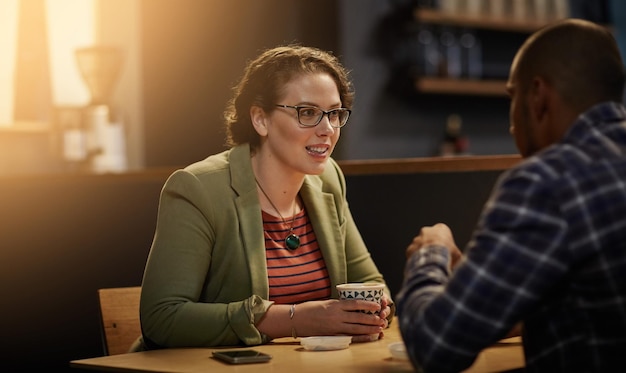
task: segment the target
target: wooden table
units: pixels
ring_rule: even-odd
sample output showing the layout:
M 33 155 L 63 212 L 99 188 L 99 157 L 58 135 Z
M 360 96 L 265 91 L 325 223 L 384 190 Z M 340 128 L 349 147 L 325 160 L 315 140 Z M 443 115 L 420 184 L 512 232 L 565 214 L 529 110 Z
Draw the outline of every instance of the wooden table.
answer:
M 230 365 L 212 358 L 212 351 L 226 348 L 179 348 L 158 350 L 75 360 L 70 362 L 70 366 L 75 368 L 114 372 L 162 372 L 185 373 L 253 372 L 257 373 L 274 372 L 294 372 L 298 373 L 321 372 L 414 372 L 413 368 L 409 361 L 392 358 L 387 345 L 392 343 L 402 341 L 396 319 L 385 333 L 385 337 L 375 342 L 351 344 L 347 349 L 331 351 L 309 351 L 304 349 L 297 340 L 290 338 L 277 339 L 269 344 L 251 347 L 257 350 L 270 354 L 273 358 L 269 363 Z M 524 367 L 524 359 L 520 338 L 513 338 L 504 340 L 481 353 L 472 367 L 464 372 L 471 373 L 500 372 Z

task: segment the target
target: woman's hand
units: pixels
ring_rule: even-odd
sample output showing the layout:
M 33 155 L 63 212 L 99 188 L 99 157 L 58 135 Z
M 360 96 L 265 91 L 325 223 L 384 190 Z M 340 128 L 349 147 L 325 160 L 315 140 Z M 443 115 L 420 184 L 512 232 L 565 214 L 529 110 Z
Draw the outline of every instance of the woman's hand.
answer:
M 312 316 L 308 319 L 313 322 L 305 325 L 306 330 L 311 330 L 310 335 L 350 335 L 369 338 L 369 334 L 381 333 L 388 325 L 386 317 L 390 312 L 388 305 L 388 300 L 385 300 L 384 306 L 375 302 L 363 300 L 330 300 L 326 301 L 319 301 L 305 302 L 299 306 Z
M 386 294 L 383 294 L 383 296 L 381 302 L 381 310 L 379 314 L 379 316 L 387 321 L 391 318 L 390 316 L 394 316 L 390 313 L 392 312 L 391 307 L 391 302 L 389 298 Z M 385 323 L 385 329 L 389 326 L 388 322 Z
M 298 337 L 315 336 L 346 335 L 357 336 L 355 341 L 369 340 L 369 334 L 380 334 L 388 325 L 386 318 L 391 312 L 386 296 L 381 304 L 375 302 L 363 300 L 337 300 L 311 301 L 298 304 L 294 308 L 293 318 L 289 317 L 291 305 L 275 305 L 270 306 L 264 316 L 256 325 L 261 332 L 272 338 L 292 336 L 291 328 Z M 370 313 L 357 311 L 369 311 Z
M 384 324 L 383 329 L 389 328 L 389 322 L 390 316 L 392 311 L 390 307 L 391 302 L 385 293 L 381 301 L 381 310 L 379 314 L 379 317 L 384 320 Z M 368 334 L 363 335 L 354 335 L 352 339 L 352 343 L 367 342 L 372 341 L 372 337 Z M 380 339 L 384 337 L 384 333 L 385 332 L 381 331 L 377 339 Z

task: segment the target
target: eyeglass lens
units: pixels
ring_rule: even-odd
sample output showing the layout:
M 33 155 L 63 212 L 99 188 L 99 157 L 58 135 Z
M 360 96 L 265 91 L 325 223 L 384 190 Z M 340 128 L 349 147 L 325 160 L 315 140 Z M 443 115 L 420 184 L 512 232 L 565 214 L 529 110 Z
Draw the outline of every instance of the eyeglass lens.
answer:
M 331 124 L 336 127 L 343 126 L 346 122 L 349 116 L 349 111 L 345 109 L 335 109 L 325 112 L 318 108 L 312 107 L 300 107 L 298 110 L 298 117 L 301 124 L 307 126 L 315 126 L 322 120 L 324 115 L 327 115 Z

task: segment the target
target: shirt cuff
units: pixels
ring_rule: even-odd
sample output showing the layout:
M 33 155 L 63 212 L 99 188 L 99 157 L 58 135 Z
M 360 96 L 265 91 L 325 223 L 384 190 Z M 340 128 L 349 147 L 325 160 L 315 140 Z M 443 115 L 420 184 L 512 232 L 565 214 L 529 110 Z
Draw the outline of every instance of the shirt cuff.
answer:
M 273 302 L 262 299 L 259 295 L 254 295 L 244 301 L 244 307 L 243 308 L 234 309 L 230 317 L 231 326 L 238 337 L 245 345 L 258 345 L 264 343 L 269 342 L 269 337 L 263 334 L 256 328 L 256 324 L 265 314 L 267 310 L 273 303 Z
M 251 321 L 255 326 L 257 321 L 261 319 L 265 314 L 269 308 L 269 307 L 275 303 L 272 301 L 265 300 L 258 296 L 253 296 L 253 301 L 251 301 L 252 306 L 251 307 L 251 311 L 252 319 Z M 263 333 L 259 332 L 261 339 L 262 344 L 270 342 L 273 339 Z
M 408 261 L 407 269 L 411 272 L 414 270 L 418 270 L 425 267 L 437 267 L 444 271 L 447 276 L 450 276 L 450 254 L 447 247 L 440 245 L 430 245 L 421 248 L 412 254 Z

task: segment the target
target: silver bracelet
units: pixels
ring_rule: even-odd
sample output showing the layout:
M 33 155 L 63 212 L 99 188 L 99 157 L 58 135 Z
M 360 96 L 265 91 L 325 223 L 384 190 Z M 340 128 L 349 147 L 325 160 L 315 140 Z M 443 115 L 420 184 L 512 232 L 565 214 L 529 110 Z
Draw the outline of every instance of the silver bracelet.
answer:
M 292 323 L 291 334 L 294 339 L 297 338 L 297 334 L 295 329 L 293 326 L 293 318 L 295 314 L 295 310 L 296 304 L 292 304 L 289 311 L 289 316 Z

